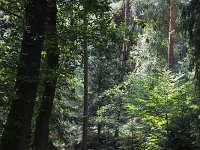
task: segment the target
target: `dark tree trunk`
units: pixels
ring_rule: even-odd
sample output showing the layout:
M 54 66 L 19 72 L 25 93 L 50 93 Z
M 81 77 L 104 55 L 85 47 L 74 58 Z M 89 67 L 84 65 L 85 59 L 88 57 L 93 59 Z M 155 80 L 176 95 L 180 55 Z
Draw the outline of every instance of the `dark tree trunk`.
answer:
M 88 124 L 88 56 L 87 43 L 88 45 L 87 40 L 87 18 L 84 19 L 85 29 L 83 47 L 84 57 L 83 55 L 84 65 L 84 96 L 83 113 L 83 129 L 82 142 L 83 140 L 82 145 L 82 150 L 87 150 L 87 142 L 88 138 L 87 140 Z
M 169 27 L 169 37 L 168 52 L 168 66 L 169 68 L 173 68 L 174 64 L 174 54 L 173 50 L 174 46 L 174 32 L 175 16 L 175 0 L 170 0 L 170 12 Z
M 102 82 L 102 76 L 101 75 L 102 69 L 101 65 L 97 68 L 99 68 L 98 75 L 98 87 L 97 91 L 99 96 L 102 92 L 102 87 L 103 89 L 102 85 L 103 87 Z M 97 135 L 99 147 L 103 144 L 103 141 L 101 133 L 102 128 L 102 124 L 100 123 L 98 123 L 97 128 Z M 98 105 L 98 110 L 100 110 L 102 106 L 101 102 L 99 101 L 97 105 Z M 100 56 L 101 58 L 101 55 Z
M 103 143 L 103 140 L 101 134 L 101 129 L 102 125 L 100 124 L 98 124 L 97 129 L 98 143 L 100 147 Z M 99 109 L 100 109 L 100 108 L 99 107 Z
M 50 0 L 48 1 L 47 10 L 47 16 L 46 29 L 47 57 L 47 70 L 45 73 L 44 88 L 41 105 L 40 107 L 40 111 L 37 117 L 36 122 L 36 128 L 34 138 L 34 146 L 36 150 L 48 150 L 49 144 L 49 137 L 48 139 L 49 131 L 49 123 L 51 115 L 52 105 L 53 107 L 53 101 L 55 96 L 55 92 L 57 80 L 57 72 L 58 66 L 59 52 L 57 39 L 56 18 L 57 15 L 56 0 Z
M 2 137 L 2 140 L 0 148 L 2 150 L 25 150 L 27 145 L 28 133 L 30 130 L 33 110 L 36 97 L 37 89 L 39 78 L 39 70 L 40 66 L 41 54 L 43 44 L 45 25 L 46 4 L 46 0 L 27 0 L 26 15 L 26 27 L 23 36 L 19 61 L 19 64 L 17 70 L 16 83 L 15 88 L 16 94 L 15 98 L 12 99 L 12 103 L 8 117 Z

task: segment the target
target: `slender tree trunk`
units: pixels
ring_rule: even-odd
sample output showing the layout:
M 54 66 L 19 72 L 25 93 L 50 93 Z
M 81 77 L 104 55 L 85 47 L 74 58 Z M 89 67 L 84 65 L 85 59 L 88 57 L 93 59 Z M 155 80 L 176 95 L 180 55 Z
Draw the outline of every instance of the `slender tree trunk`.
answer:
M 12 104 L 10 110 L 3 134 L 0 149 L 3 150 L 25 150 L 27 145 L 28 133 L 30 130 L 33 110 L 36 97 L 37 89 L 39 78 L 39 73 L 41 54 L 43 44 L 45 25 L 46 4 L 46 0 L 27 0 L 26 15 L 26 28 L 24 32 L 22 42 L 18 68 L 17 69 L 17 74 L 15 87 L 16 95 L 12 100 Z
M 98 143 L 100 147 L 103 141 L 102 140 L 101 133 L 101 129 L 102 125 L 100 124 L 98 124 L 97 129 Z M 100 109 L 100 108 L 99 107 L 99 109 Z
M 124 11 L 125 23 L 125 31 L 124 36 L 127 41 L 128 39 L 128 35 L 127 31 L 128 33 L 128 28 L 129 14 L 129 0 L 124 0 L 124 4 L 125 10 L 124 9 L 125 13 Z M 125 42 L 123 46 L 123 51 L 125 52 L 124 56 L 125 54 L 124 58 L 125 66 L 126 68 L 126 63 L 128 59 L 128 42 L 129 41 Z
M 70 52 L 72 52 L 75 56 L 76 54 L 77 43 L 76 45 L 77 38 L 77 35 L 73 34 L 70 36 L 70 42 L 71 40 L 70 45 Z M 71 71 L 70 73 L 74 79 L 75 75 L 76 65 L 75 58 L 71 58 L 71 60 L 73 63 L 73 65 L 69 65 L 69 67 Z M 76 100 L 75 91 L 75 86 L 73 84 L 75 83 L 70 83 L 69 86 L 74 87 L 69 89 L 71 89 L 70 91 L 70 95 L 69 99 L 72 100 Z M 73 11 L 70 18 L 70 24 L 71 28 L 74 28 L 75 27 L 75 23 Z
M 84 21 L 85 27 L 86 29 L 85 29 L 83 47 L 84 57 L 83 55 L 84 63 L 84 101 L 83 108 L 84 106 L 83 111 L 83 125 L 82 146 L 82 150 L 87 150 L 87 142 L 88 138 L 87 140 L 88 124 L 88 54 L 87 43 L 88 45 L 87 41 L 87 18 L 85 18 Z
M 127 67 L 128 53 L 128 29 L 129 13 L 129 0 L 124 0 L 124 17 L 125 29 L 124 36 L 125 42 L 123 43 L 123 47 L 121 53 L 121 58 L 120 62 L 121 60 L 120 75 L 120 82 L 124 82 L 123 81 L 126 71 Z M 116 127 L 115 131 L 114 140 L 114 148 L 117 149 L 118 149 L 119 130 L 119 127 Z M 121 111 L 122 103 L 120 98 L 119 101 L 117 104 L 118 109 L 116 118 L 117 122 L 120 122 Z
M 59 52 L 57 39 L 56 18 L 57 15 L 56 0 L 48 0 L 47 11 L 46 33 L 47 50 L 47 70 L 45 73 L 44 88 L 41 105 L 40 111 L 37 117 L 36 122 L 36 128 L 34 138 L 34 146 L 36 150 L 48 150 L 49 144 L 49 137 L 48 139 L 49 131 L 49 123 L 51 115 L 52 105 L 53 107 L 53 101 L 55 97 L 55 92 L 57 80 L 57 72 L 58 66 Z
M 101 76 L 102 69 L 101 65 L 97 68 L 99 68 L 98 75 L 98 90 L 97 88 L 98 95 L 101 95 L 103 86 L 102 83 L 102 74 Z M 102 134 L 101 136 L 102 124 L 100 123 L 98 123 L 97 128 L 97 133 L 98 143 L 100 147 L 103 143 Z M 100 110 L 102 106 L 101 102 L 100 101 L 96 104 L 98 105 L 98 110 Z M 101 54 L 100 57 L 102 57 Z
M 128 17 L 129 11 L 129 0 L 124 0 L 124 17 L 125 29 L 124 36 L 125 42 L 123 44 L 122 52 L 120 53 L 122 53 L 121 68 L 121 77 L 122 81 L 125 74 L 127 65 L 128 55 L 128 32 L 127 34 L 128 30 L 128 25 L 129 15 Z
M 168 53 L 168 64 L 169 68 L 173 68 L 174 64 L 174 54 L 173 50 L 174 46 L 174 33 L 175 17 L 175 0 L 170 0 L 170 12 L 169 27 L 169 38 Z

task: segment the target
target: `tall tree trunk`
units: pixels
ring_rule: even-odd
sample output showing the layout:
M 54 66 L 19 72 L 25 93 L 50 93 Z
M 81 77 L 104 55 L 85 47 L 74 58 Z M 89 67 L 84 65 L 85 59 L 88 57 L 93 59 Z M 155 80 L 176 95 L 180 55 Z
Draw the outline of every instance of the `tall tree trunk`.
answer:
M 128 55 L 128 32 L 127 34 L 128 30 L 128 26 L 129 16 L 128 17 L 129 11 L 129 0 L 124 0 L 124 17 L 125 29 L 124 36 L 125 42 L 123 44 L 122 52 L 120 53 L 122 53 L 121 68 L 121 79 L 122 81 L 125 74 L 127 65 Z
M 41 52 L 43 47 L 43 43 L 45 26 L 46 2 L 46 0 L 27 0 L 26 15 L 26 27 L 23 36 L 20 55 L 18 68 L 17 69 L 17 73 L 15 86 L 16 96 L 12 99 L 12 103 L 8 117 L 2 137 L 0 149 L 3 150 L 25 150 L 27 145 L 28 133 L 30 130 L 33 110 L 36 97 L 37 89 L 39 78 L 39 72 L 41 57 Z
M 128 29 L 129 13 L 129 0 L 124 0 L 124 16 L 125 30 L 124 35 L 125 43 L 124 41 L 123 46 L 121 52 L 121 60 L 120 65 L 121 63 L 120 72 L 119 70 L 120 74 L 120 82 L 124 82 L 123 81 L 126 71 L 127 67 L 128 53 Z M 115 131 L 114 140 L 114 148 L 117 149 L 118 149 L 119 130 L 119 127 L 116 127 Z M 116 116 L 117 114 L 116 118 L 117 122 L 120 122 L 121 111 L 122 103 L 120 98 L 118 103 L 117 101 L 117 105 L 118 109 Z
M 174 46 L 174 33 L 175 17 L 175 0 L 170 0 L 170 12 L 169 27 L 169 37 L 168 52 L 168 66 L 169 68 L 173 68 L 174 64 L 174 54 L 173 50 Z
M 87 142 L 88 138 L 87 140 L 88 124 L 88 96 L 89 98 L 88 93 L 88 54 L 87 43 L 88 45 L 87 40 L 87 15 L 84 19 L 85 30 L 84 37 L 83 48 L 84 56 L 83 54 L 84 66 L 84 96 L 83 113 L 83 125 L 82 142 L 82 150 L 87 150 Z
M 57 32 L 56 25 L 57 15 L 56 0 L 48 0 L 47 9 L 47 15 L 46 30 L 46 34 L 47 40 L 46 38 L 47 48 L 47 70 L 45 73 L 44 88 L 41 105 L 40 107 L 40 111 L 37 117 L 36 122 L 36 128 L 34 138 L 34 146 L 36 150 L 48 150 L 49 144 L 49 137 L 48 139 L 49 131 L 49 123 L 51 115 L 52 105 L 53 107 L 53 101 L 55 96 L 55 92 L 57 80 L 57 72 L 58 66 L 59 52 L 57 38 Z

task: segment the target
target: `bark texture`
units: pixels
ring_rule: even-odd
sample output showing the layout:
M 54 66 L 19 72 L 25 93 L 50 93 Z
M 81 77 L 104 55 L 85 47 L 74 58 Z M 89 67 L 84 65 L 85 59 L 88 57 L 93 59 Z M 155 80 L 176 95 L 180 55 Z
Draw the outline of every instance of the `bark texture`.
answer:
M 169 27 L 169 37 L 168 52 L 168 66 L 169 68 L 173 68 L 174 64 L 174 51 L 173 53 L 174 45 L 174 33 L 175 17 L 175 0 L 170 0 L 170 12 Z
M 47 53 L 47 69 L 45 73 L 44 88 L 41 105 L 40 107 L 40 111 L 37 117 L 36 122 L 36 128 L 34 138 L 34 145 L 36 150 L 48 150 L 49 144 L 49 123 L 51 115 L 51 113 L 53 105 L 53 101 L 55 97 L 55 93 L 57 80 L 57 73 L 59 56 L 59 52 L 57 38 L 57 32 L 56 25 L 57 15 L 56 0 L 50 0 L 48 1 L 47 10 L 46 33 Z
M 34 104 L 36 97 L 37 89 L 39 78 L 39 70 L 40 66 L 41 52 L 43 47 L 43 43 L 45 27 L 46 2 L 46 0 L 27 0 L 26 15 L 26 24 L 22 42 L 18 68 L 17 69 L 17 73 L 15 86 L 16 96 L 12 99 L 12 103 L 8 117 L 2 137 L 0 149 L 3 150 L 25 150 L 27 145 L 28 133 L 31 127 L 31 122 Z

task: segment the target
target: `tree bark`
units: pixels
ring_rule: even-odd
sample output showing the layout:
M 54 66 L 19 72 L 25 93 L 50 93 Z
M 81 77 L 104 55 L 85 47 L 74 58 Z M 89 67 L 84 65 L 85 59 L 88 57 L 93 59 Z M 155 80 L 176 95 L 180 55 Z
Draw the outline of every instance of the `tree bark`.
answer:
M 123 44 L 122 52 L 120 53 L 122 53 L 121 68 L 121 80 L 123 80 L 126 70 L 128 57 L 128 32 L 127 34 L 128 30 L 128 26 L 129 16 L 128 17 L 129 13 L 129 0 L 124 0 L 124 17 L 125 29 L 124 36 L 125 42 Z
M 28 133 L 31 127 L 31 122 L 34 105 L 36 97 L 37 89 L 39 78 L 39 73 L 41 56 L 41 52 L 43 47 L 43 43 L 45 27 L 46 2 L 47 0 L 27 0 L 26 15 L 26 24 L 22 42 L 18 68 L 17 69 L 17 73 L 15 87 L 16 96 L 11 100 L 12 102 L 10 110 L 8 117 L 2 137 L 0 149 L 3 150 L 25 150 L 27 145 Z
M 37 117 L 36 122 L 36 128 L 34 138 L 34 149 L 39 150 L 48 150 L 49 144 L 49 122 L 50 120 L 53 103 L 54 97 L 55 99 L 55 94 L 57 79 L 57 72 L 59 60 L 59 52 L 57 38 L 57 32 L 56 25 L 57 15 L 56 0 L 50 0 L 48 1 L 47 10 L 46 35 L 47 51 L 47 69 L 44 82 L 44 88 L 41 105 L 40 107 L 40 111 Z
M 121 58 L 120 62 L 121 61 L 120 74 L 120 82 L 124 82 L 123 81 L 126 71 L 127 67 L 128 55 L 128 29 L 129 13 L 129 0 L 124 0 L 124 19 L 125 29 L 124 36 L 125 42 L 123 43 L 123 47 L 121 51 Z M 118 109 L 117 111 L 116 118 L 117 122 L 121 122 L 120 121 L 121 112 L 122 102 L 120 98 L 119 101 L 118 100 L 116 107 L 117 105 Z M 119 130 L 119 127 L 116 127 L 114 135 L 114 148 L 117 149 L 118 149 Z
M 168 52 L 168 66 L 169 68 L 173 68 L 174 64 L 174 51 L 173 53 L 174 45 L 174 33 L 175 17 L 175 0 L 170 0 L 170 12 L 169 27 L 169 37 Z
M 87 140 L 88 124 L 88 54 L 87 43 L 88 45 L 87 40 L 87 18 L 84 19 L 85 30 L 84 37 L 83 48 L 84 56 L 83 54 L 84 64 L 84 96 L 83 113 L 83 129 L 82 142 L 83 140 L 82 145 L 82 150 L 87 150 L 87 142 L 88 138 Z

